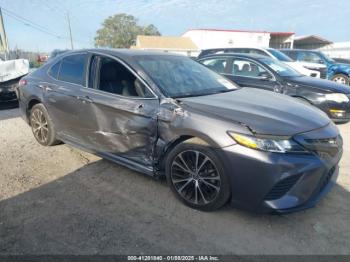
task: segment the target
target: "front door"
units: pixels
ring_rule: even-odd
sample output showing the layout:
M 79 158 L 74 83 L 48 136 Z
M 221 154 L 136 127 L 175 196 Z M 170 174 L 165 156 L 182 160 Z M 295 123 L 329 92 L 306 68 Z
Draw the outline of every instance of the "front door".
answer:
M 249 87 L 262 89 L 275 92 L 281 93 L 280 86 L 271 72 L 261 65 L 252 60 L 243 58 L 235 58 L 230 61 L 230 65 L 228 68 L 229 72 L 224 75 L 239 85 L 243 87 Z
M 152 166 L 154 145 L 157 137 L 157 113 L 159 105 L 159 101 L 143 80 L 138 77 L 135 73 L 122 62 L 113 58 L 106 57 L 98 55 L 93 55 L 90 61 L 89 72 L 89 83 L 87 88 L 81 89 L 81 95 L 78 100 L 82 109 L 79 116 L 83 129 L 84 137 L 83 142 L 85 146 L 101 154 L 113 155 L 129 159 L 140 163 L 147 166 Z

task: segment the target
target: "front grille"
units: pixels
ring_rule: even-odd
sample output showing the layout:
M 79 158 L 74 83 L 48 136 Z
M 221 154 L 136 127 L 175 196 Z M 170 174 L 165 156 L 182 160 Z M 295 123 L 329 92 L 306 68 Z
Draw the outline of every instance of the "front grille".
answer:
M 300 175 L 293 175 L 278 182 L 270 191 L 265 197 L 265 200 L 273 200 L 281 198 L 284 195 L 293 187 L 300 177 Z

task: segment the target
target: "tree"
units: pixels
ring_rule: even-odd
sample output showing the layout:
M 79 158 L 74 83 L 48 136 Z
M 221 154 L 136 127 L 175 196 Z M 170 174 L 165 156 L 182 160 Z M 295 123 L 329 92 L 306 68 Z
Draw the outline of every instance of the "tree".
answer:
M 97 30 L 95 40 L 95 46 L 98 47 L 124 48 L 128 48 L 135 43 L 137 35 L 160 35 L 158 29 L 152 24 L 145 26 L 138 25 L 138 20 L 133 16 L 122 13 L 112 16 L 108 17 L 103 23 L 101 29 Z

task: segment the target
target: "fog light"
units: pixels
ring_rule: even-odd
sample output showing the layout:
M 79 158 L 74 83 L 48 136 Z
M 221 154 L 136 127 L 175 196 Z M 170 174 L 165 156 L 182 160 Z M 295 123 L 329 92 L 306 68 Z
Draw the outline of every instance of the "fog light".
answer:
M 331 109 L 329 110 L 332 115 L 332 116 L 339 117 L 344 117 L 345 111 L 343 110 L 333 109 Z

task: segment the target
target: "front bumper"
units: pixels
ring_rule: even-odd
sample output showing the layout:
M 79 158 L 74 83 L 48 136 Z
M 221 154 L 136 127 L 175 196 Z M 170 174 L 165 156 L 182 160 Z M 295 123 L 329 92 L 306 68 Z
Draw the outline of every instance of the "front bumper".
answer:
M 237 145 L 234 145 L 220 149 L 225 164 L 225 169 L 230 178 L 232 195 L 231 200 L 232 205 L 249 211 L 261 213 L 269 213 L 273 212 L 284 213 L 296 211 L 312 207 L 329 191 L 335 183 L 338 175 L 338 164 L 342 155 L 342 148 L 331 158 L 323 159 L 319 156 L 313 153 L 309 154 L 284 154 L 263 152 Z

